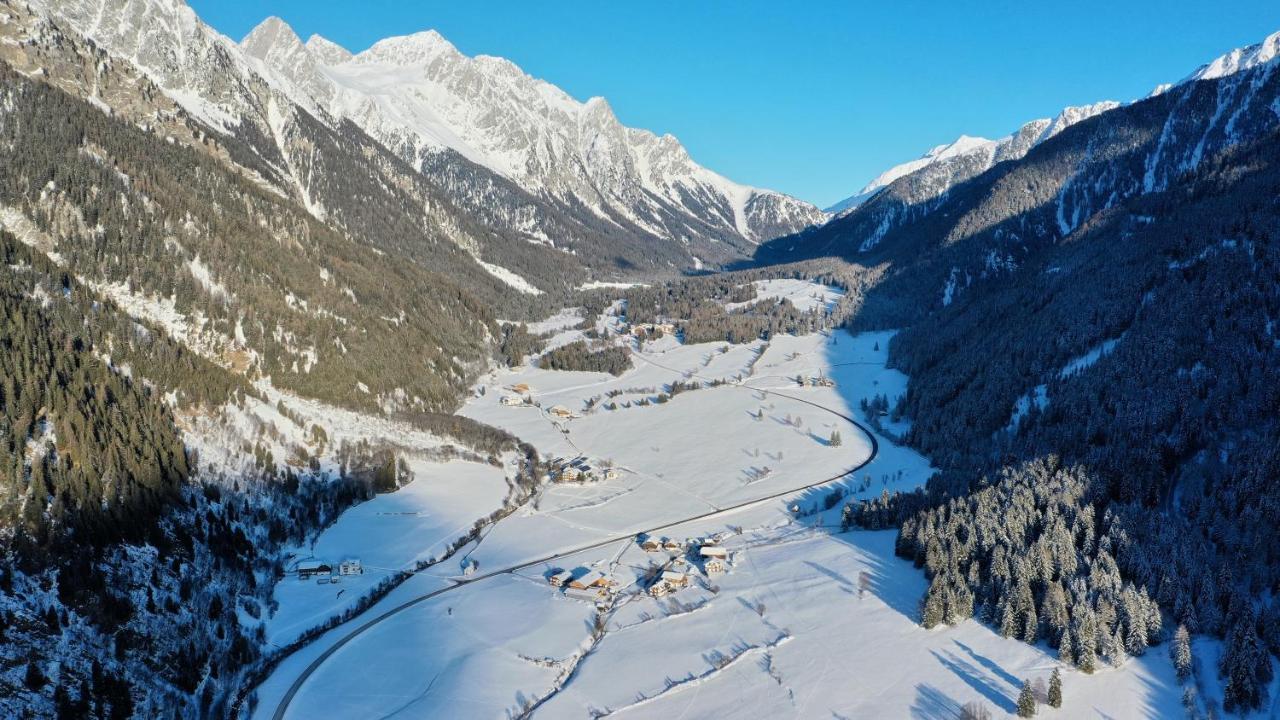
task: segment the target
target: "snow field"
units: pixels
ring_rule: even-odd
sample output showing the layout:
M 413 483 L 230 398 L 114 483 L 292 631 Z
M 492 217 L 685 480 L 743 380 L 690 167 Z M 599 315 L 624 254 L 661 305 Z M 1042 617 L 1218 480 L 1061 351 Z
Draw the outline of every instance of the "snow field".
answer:
M 999 718 L 1011 713 L 1023 679 L 1047 678 L 1057 664 L 1050 649 L 1005 639 L 977 621 L 925 631 L 916 620 L 927 582 L 922 572 L 893 554 L 894 532 L 837 532 L 842 502 L 921 485 L 933 471 L 925 458 L 880 436 L 877 457 L 854 474 L 825 485 L 717 513 L 714 509 L 820 480 L 863 462 L 871 450 L 861 431 L 802 400 L 860 419 L 859 401 L 883 394 L 892 402 L 906 390 L 907 377 L 884 367 L 891 333 L 850 334 L 839 332 L 724 348 L 724 343 L 684 346 L 670 339 L 646 344 L 623 376 L 543 371 L 530 366 L 491 374 L 461 413 L 514 432 L 548 456 L 578 454 L 617 462 L 619 478 L 590 485 L 552 484 L 465 550 L 482 574 L 532 560 L 526 567 L 447 591 L 392 616 L 340 649 L 307 680 L 287 710 L 286 718 L 344 715 L 391 717 L 513 716 L 537 706 L 536 717 L 571 718 L 620 715 L 637 718 L 779 717 L 954 718 L 966 702 L 982 702 Z M 1039 717 L 1176 717 L 1182 695 L 1162 645 L 1118 669 L 1106 668 L 1091 676 L 1064 669 L 1065 706 L 1058 712 L 1042 706 Z M 630 534 L 703 513 L 710 516 L 655 529 L 654 535 L 683 539 L 722 533 L 731 564 L 727 574 L 707 576 L 693 560 L 690 586 L 657 600 L 643 593 L 643 579 L 671 555 L 644 552 Z M 356 623 L 330 632 L 286 662 L 260 689 L 259 716 L 268 717 L 302 667 Z M 552 571 L 579 568 L 608 572 L 616 583 L 614 600 L 602 606 L 547 584 Z M 363 621 L 461 579 L 453 563 L 431 568 L 398 588 L 355 622 Z M 641 396 L 652 400 L 674 380 L 737 379 L 744 383 L 682 392 L 663 404 L 633 405 Z M 519 382 L 542 408 L 502 406 L 497 399 Z M 587 401 L 613 390 L 632 407 L 604 410 L 604 397 L 587 411 Z M 798 385 L 795 376 L 832 378 L 835 387 Z M 773 472 L 749 483 L 748 468 L 768 462 Z M 562 404 L 579 417 L 553 420 L 545 411 Z M 825 444 L 834 427 L 844 438 L 838 449 Z M 823 509 L 836 486 L 845 498 Z M 801 428 L 785 422 L 787 414 L 802 418 Z

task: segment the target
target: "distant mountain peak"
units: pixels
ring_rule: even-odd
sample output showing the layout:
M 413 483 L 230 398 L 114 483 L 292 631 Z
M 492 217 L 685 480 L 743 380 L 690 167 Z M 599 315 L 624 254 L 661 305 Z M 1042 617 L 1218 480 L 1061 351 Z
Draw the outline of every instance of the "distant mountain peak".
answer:
M 249 55 L 264 59 L 268 54 L 283 52 L 288 53 L 307 52 L 300 38 L 288 23 L 276 16 L 270 16 L 258 24 L 241 40 L 240 45 Z
M 305 47 L 324 65 L 338 65 L 350 60 L 355 56 L 350 51 L 338 44 L 317 34 L 312 34 L 305 43 Z
M 357 62 L 370 63 L 378 63 L 403 67 L 426 64 L 442 56 L 462 56 L 455 46 L 433 28 L 408 35 L 390 37 L 378 41 L 366 50 L 356 54 L 354 58 Z
M 1235 49 L 1203 65 L 1178 84 L 1201 80 L 1214 79 L 1233 74 L 1275 61 L 1280 55 L 1280 30 L 1268 36 L 1261 42 L 1241 48 Z

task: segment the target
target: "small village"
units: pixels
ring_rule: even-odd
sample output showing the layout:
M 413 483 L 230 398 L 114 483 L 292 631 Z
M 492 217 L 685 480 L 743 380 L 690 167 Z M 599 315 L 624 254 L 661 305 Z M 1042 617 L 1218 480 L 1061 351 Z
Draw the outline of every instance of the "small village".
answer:
M 681 539 L 653 536 L 640 536 L 638 546 L 647 553 L 664 556 L 660 563 L 651 565 L 641 583 L 642 592 L 653 598 L 661 598 L 691 586 L 697 574 L 710 578 L 727 572 L 730 567 L 730 554 L 717 537 Z M 608 572 L 579 566 L 573 569 L 553 568 L 544 575 L 551 587 L 563 589 L 567 596 L 585 600 L 605 601 L 619 584 Z

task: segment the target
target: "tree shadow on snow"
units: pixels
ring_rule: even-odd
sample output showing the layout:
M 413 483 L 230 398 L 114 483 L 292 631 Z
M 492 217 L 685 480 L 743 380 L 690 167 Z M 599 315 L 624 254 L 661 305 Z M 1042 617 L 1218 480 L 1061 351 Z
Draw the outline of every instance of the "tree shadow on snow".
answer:
M 916 720 L 948 720 L 959 717 L 962 709 L 959 703 L 934 686 L 926 684 L 918 684 L 916 688 L 916 697 L 910 709 L 910 716 Z
M 932 649 L 930 653 L 944 666 L 977 692 L 1006 713 L 1015 713 L 1017 708 L 1014 699 L 1005 693 L 1002 687 L 1003 678 L 993 678 L 983 669 L 948 651 L 942 653 Z
M 819 572 L 837 582 L 845 592 L 850 593 L 856 592 L 853 582 L 843 575 L 813 561 L 805 560 L 804 563 Z
M 966 644 L 956 640 L 954 643 L 962 650 L 983 667 L 1007 683 L 1016 690 L 1020 690 L 1022 683 L 1020 679 L 1005 670 L 992 660 L 978 653 Z

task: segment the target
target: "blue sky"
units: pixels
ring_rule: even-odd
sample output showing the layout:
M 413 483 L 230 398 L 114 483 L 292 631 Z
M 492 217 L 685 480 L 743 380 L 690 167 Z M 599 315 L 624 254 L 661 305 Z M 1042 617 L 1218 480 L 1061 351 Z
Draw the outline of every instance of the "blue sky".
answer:
M 624 124 L 676 134 L 697 161 L 737 181 L 777 189 L 824 206 L 853 193 L 880 171 L 963 134 L 1000 137 L 1032 118 L 1054 115 L 1062 106 L 1143 96 L 1159 83 L 1176 81 L 1216 55 L 1280 30 L 1280 1 L 1232 0 L 1221 2 L 1170 0 L 1080 0 L 1062 3 L 1006 2 L 852 2 L 592 2 L 467 1 L 188 0 L 204 20 L 237 41 L 268 14 L 283 17 L 304 38 L 316 32 L 356 52 L 383 37 L 435 28 L 465 53 L 503 56 L 581 99 L 605 95 Z

